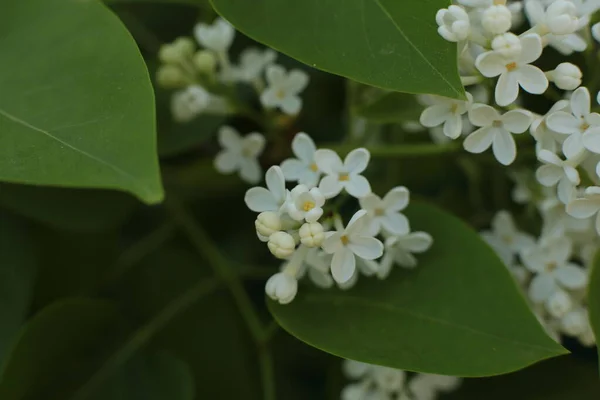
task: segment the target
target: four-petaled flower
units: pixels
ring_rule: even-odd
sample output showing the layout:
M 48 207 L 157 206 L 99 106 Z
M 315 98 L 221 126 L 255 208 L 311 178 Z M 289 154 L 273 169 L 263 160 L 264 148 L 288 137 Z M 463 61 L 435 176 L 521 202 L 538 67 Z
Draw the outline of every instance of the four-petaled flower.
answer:
M 315 222 L 322 216 L 323 212 L 322 206 L 325 204 L 325 198 L 319 189 L 315 187 L 310 190 L 307 186 L 300 184 L 290 191 L 290 197 L 287 203 L 287 211 L 290 217 L 295 220 L 298 221 L 306 220 L 306 222 Z
M 292 151 L 297 158 L 292 158 L 284 160 L 281 165 L 282 170 L 286 179 L 290 181 L 296 181 L 309 187 L 313 187 L 317 185 L 320 177 L 320 171 L 315 161 L 315 157 L 316 147 L 312 139 L 305 132 L 299 132 L 294 138 L 292 142 Z
M 596 213 L 595 224 L 595 228 L 599 236 L 600 234 L 600 187 L 596 186 L 592 186 L 585 189 L 584 196 L 585 197 L 573 200 L 567 205 L 567 213 L 572 216 L 579 219 L 586 219 L 590 218 Z
M 331 198 L 336 196 L 344 189 L 352 196 L 358 198 L 364 197 L 372 191 L 368 180 L 361 174 L 366 168 L 370 159 L 370 154 L 365 148 L 358 148 L 349 153 L 342 162 L 338 154 L 331 150 L 327 149 L 320 149 L 315 152 L 315 161 L 318 167 L 325 175 L 321 180 L 319 187 L 321 191 L 326 198 Z
M 273 166 L 268 169 L 265 177 L 267 188 L 261 187 L 254 187 L 249 189 L 245 195 L 245 202 L 249 209 L 256 212 L 261 212 L 270 211 L 279 213 L 286 201 L 288 194 L 285 187 L 285 180 L 282 172 L 279 166 Z
M 242 179 L 250 183 L 255 183 L 259 182 L 262 173 L 260 165 L 257 159 L 263 151 L 265 144 L 265 139 L 262 134 L 254 132 L 249 134 L 242 138 L 235 129 L 228 126 L 224 126 L 219 129 L 218 138 L 219 142 L 224 149 L 217 154 L 214 163 L 216 169 L 223 174 L 228 174 L 237 171 Z
M 537 168 L 536 175 L 537 180 L 543 185 L 547 187 L 557 186 L 557 192 L 559 200 L 565 204 L 569 202 L 574 195 L 575 189 L 580 182 L 579 174 L 576 168 L 577 163 L 571 159 L 562 160 L 555 154 L 547 150 L 540 150 L 538 153 L 538 159 L 545 164 Z
M 408 233 L 410 229 L 408 220 L 400 211 L 404 210 L 408 204 L 409 200 L 409 192 L 407 188 L 403 187 L 395 187 L 386 194 L 383 199 L 376 195 L 371 193 L 359 199 L 360 204 L 362 209 L 367 211 L 368 219 L 368 230 L 370 234 L 374 236 L 380 233 L 382 227 L 389 233 L 397 235 Z
M 462 115 L 467 112 L 471 105 L 473 98 L 470 93 L 466 93 L 467 101 L 458 100 L 439 97 L 432 97 L 434 104 L 424 110 L 419 118 L 422 125 L 429 128 L 438 126 L 443 124 L 443 134 L 449 138 L 456 139 L 461 135 L 463 127 Z
M 309 79 L 307 74 L 300 70 L 292 70 L 287 74 L 284 68 L 278 65 L 269 65 L 266 70 L 266 75 L 268 87 L 261 93 L 260 100 L 264 107 L 269 108 L 279 107 L 285 113 L 289 115 L 295 115 L 300 112 L 302 105 L 302 100 L 298 95 L 307 85 Z

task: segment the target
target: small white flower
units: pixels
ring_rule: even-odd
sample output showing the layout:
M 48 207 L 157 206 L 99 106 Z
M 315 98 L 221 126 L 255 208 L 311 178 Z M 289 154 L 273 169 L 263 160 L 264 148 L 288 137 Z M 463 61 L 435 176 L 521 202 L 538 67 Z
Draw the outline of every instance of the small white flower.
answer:
M 589 324 L 588 312 L 583 308 L 579 307 L 574 309 L 565 315 L 561 320 L 561 328 L 564 333 L 570 336 L 578 336 L 585 332 Z
M 210 103 L 211 94 L 202 87 L 198 85 L 192 85 L 173 94 L 171 105 L 171 110 L 173 117 L 176 122 L 188 122 L 190 121 L 207 109 Z
M 567 237 L 553 237 L 542 239 L 540 243 L 522 254 L 522 259 L 526 267 L 532 272 L 536 274 L 532 279 L 529 289 L 529 296 L 534 303 L 542 303 L 546 301 L 562 287 L 571 290 L 583 289 L 587 283 L 587 276 L 583 270 L 577 266 L 569 262 L 572 252 L 572 243 Z
M 495 100 L 498 105 L 505 106 L 513 102 L 517 99 L 519 92 L 519 86 L 529 93 L 536 94 L 540 94 L 545 92 L 548 86 L 548 81 L 544 73 L 537 67 L 530 64 L 539 58 L 542 52 L 542 42 L 540 36 L 536 34 L 527 34 L 519 38 L 521 45 L 521 52 L 517 55 L 510 57 L 506 57 L 494 51 L 491 51 L 480 54 L 476 59 L 475 64 L 478 70 L 486 77 L 494 77 L 499 76 L 495 91 Z
M 240 64 L 237 68 L 237 73 L 238 79 L 244 82 L 252 83 L 259 79 L 264 70 L 275 61 L 277 54 L 274 50 L 267 48 L 261 51 L 262 50 L 252 47 L 251 47 L 244 50 L 240 55 Z
M 546 300 L 545 304 L 545 308 L 552 317 L 557 318 L 561 318 L 565 316 L 571 309 L 573 307 L 573 303 L 570 296 L 563 290 L 559 290 L 554 293 Z
M 276 257 L 281 259 L 286 258 L 293 254 L 295 249 L 296 245 L 294 238 L 288 233 L 283 231 L 279 231 L 272 234 L 269 238 L 268 243 L 268 247 L 271 253 Z
M 295 277 L 284 271 L 275 274 L 269 278 L 266 284 L 265 289 L 266 294 L 272 299 L 279 302 L 281 304 L 289 304 L 296 296 L 298 288 L 298 283 Z
M 400 211 L 404 210 L 409 202 L 409 192 L 407 188 L 400 186 L 392 189 L 385 195 L 383 199 L 376 195 L 371 193 L 359 199 L 360 207 L 367 212 L 368 220 L 368 230 L 370 234 L 374 236 L 380 233 L 382 228 L 392 234 L 399 235 L 408 233 L 410 229 L 408 220 Z
M 557 111 L 563 111 L 569 108 L 569 101 L 565 100 L 558 100 L 550 109 L 545 116 L 535 115 L 532 123 L 530 127 L 530 132 L 536 141 L 536 153 L 543 149 L 556 153 L 558 141 L 559 133 L 553 130 L 547 125 L 547 117 Z
M 403 388 L 406 380 L 406 373 L 402 370 L 381 366 L 373 366 L 372 372 L 374 381 L 378 388 L 389 395 L 393 395 L 400 392 Z
M 521 54 L 522 50 L 521 42 L 518 36 L 510 32 L 508 32 L 503 34 L 495 36 L 491 43 L 492 49 L 498 54 L 504 57 L 510 58 L 517 57 Z
M 512 265 L 513 261 L 514 255 L 527 249 L 532 247 L 535 243 L 534 238 L 529 234 L 519 231 L 514 222 L 512 215 L 508 211 L 502 210 L 496 213 L 491 222 L 491 231 L 483 231 L 481 234 L 484 239 L 499 255 L 508 265 Z
M 458 388 L 462 382 L 462 378 L 447 376 L 428 374 L 418 374 L 409 381 L 408 385 L 410 392 L 414 395 L 414 399 L 419 400 L 434 400 L 439 397 L 439 392 L 443 393 L 452 391 Z
M 481 16 L 481 23 L 484 29 L 490 33 L 496 35 L 504 33 L 510 29 L 512 22 L 512 14 L 508 8 L 504 5 L 498 4 L 500 5 L 492 5 L 485 10 Z
M 556 0 L 545 9 L 542 3 L 537 0 L 527 0 L 525 4 L 526 13 L 531 23 L 537 27 L 537 31 L 542 35 L 549 33 L 560 36 L 575 33 L 580 27 L 580 22 L 578 16 L 578 11 L 576 6 L 572 2 L 564 0 Z
M 331 266 L 332 275 L 336 282 L 341 283 L 347 282 L 354 274 L 356 267 L 356 256 L 370 261 L 380 257 L 383 253 L 383 245 L 380 241 L 373 237 L 368 235 L 366 228 L 367 220 L 365 211 L 359 210 L 351 219 L 345 229 L 341 229 L 336 232 L 328 232 L 327 236 L 322 245 L 323 250 L 328 253 L 333 255 Z
M 249 209 L 256 212 L 261 212 L 268 211 L 279 212 L 287 199 L 287 194 L 285 186 L 285 179 L 279 166 L 272 166 L 267 171 L 265 176 L 266 184 L 268 189 L 261 187 L 255 187 L 251 188 L 246 192 L 244 200 Z
M 592 186 L 585 189 L 584 196 L 583 198 L 576 199 L 570 202 L 567 206 L 567 213 L 572 216 L 579 219 L 587 219 L 593 217 L 596 213 L 595 223 L 595 227 L 598 234 L 600 235 L 600 187 Z
M 511 133 L 521 133 L 527 130 L 531 122 L 531 114 L 525 110 L 511 110 L 501 116 L 497 110 L 490 106 L 481 104 L 475 104 L 469 112 L 469 119 L 473 125 L 480 127 L 466 138 L 463 145 L 466 150 L 472 153 L 482 153 L 491 146 L 495 157 L 502 165 L 509 165 L 516 159 L 516 145 Z
M 576 65 L 569 63 L 560 63 L 554 70 L 547 73 L 547 75 L 555 84 L 558 88 L 565 90 L 574 90 L 580 86 L 582 78 L 582 73 L 580 69 Z
M 593 25 L 591 29 L 592 33 L 593 36 L 596 41 L 600 42 L 600 23 L 597 23 Z
M 274 233 L 281 230 L 282 225 L 281 220 L 278 214 L 274 212 L 270 211 L 260 213 L 255 221 L 255 226 L 258 236 L 261 241 L 267 242 L 270 236 Z
M 300 112 L 302 105 L 302 100 L 298 95 L 308 84 L 309 77 L 304 71 L 298 70 L 293 70 L 287 73 L 284 68 L 278 65 L 269 65 L 266 70 L 266 75 L 268 87 L 263 92 L 260 97 L 261 102 L 264 107 L 269 108 L 279 107 L 285 113 L 289 115 L 295 115 Z
M 218 138 L 219 142 L 223 150 L 217 154 L 214 163 L 215 167 L 220 173 L 229 174 L 237 171 L 242 179 L 250 183 L 257 183 L 260 179 L 262 173 L 258 158 L 262 153 L 265 145 L 265 139 L 262 134 L 254 132 L 249 134 L 242 139 L 236 130 L 228 126 L 224 126 L 219 129 Z M 269 210 L 260 210 L 264 212 Z
M 461 7 L 454 5 L 450 5 L 447 10 L 443 8 L 439 10 L 436 15 L 436 21 L 438 25 L 438 33 L 445 39 L 451 42 L 458 42 L 467 39 L 470 31 L 470 20 L 466 11 Z
M 203 46 L 218 53 L 227 52 L 233 41 L 235 33 L 234 27 L 222 18 L 217 18 L 211 26 L 204 23 L 200 23 L 195 26 L 194 31 L 195 36 L 199 43 Z
M 359 148 L 350 152 L 345 158 L 343 164 L 338 154 L 331 150 L 327 149 L 320 149 L 315 152 L 315 161 L 318 167 L 325 175 L 320 181 L 319 188 L 326 198 L 331 198 L 336 196 L 344 189 L 352 196 L 358 198 L 364 197 L 371 192 L 371 188 L 367 179 L 361 174 L 366 168 L 370 159 L 370 153 L 365 148 Z
M 547 187 L 552 187 L 557 186 L 558 197 L 565 205 L 574 197 L 575 188 L 580 182 L 579 174 L 576 168 L 577 164 L 571 159 L 562 160 L 555 154 L 547 150 L 540 150 L 538 153 L 538 159 L 544 164 L 537 169 L 536 176 L 538 182 Z
M 461 135 L 463 127 L 462 115 L 466 113 L 472 104 L 473 99 L 471 93 L 466 93 L 467 101 L 458 100 L 441 97 L 434 97 L 434 104 L 426 108 L 422 113 L 420 117 L 420 123 L 426 127 L 432 128 L 443 124 L 443 131 L 444 135 L 452 139 L 456 139 Z
M 311 188 L 317 185 L 320 177 L 320 172 L 315 160 L 316 147 L 314 141 L 305 132 L 300 132 L 293 139 L 291 147 L 296 158 L 290 158 L 283 161 L 281 167 L 287 181 L 298 181 L 298 183 L 303 184 Z
M 312 222 L 310 223 L 304 223 L 300 228 L 299 232 L 300 240 L 302 244 L 308 247 L 319 247 L 322 243 L 325 238 L 324 229 L 320 223 L 316 222 Z
M 311 189 L 304 185 L 297 185 L 290 193 L 290 197 L 287 203 L 287 211 L 290 217 L 295 220 L 298 221 L 306 220 L 306 222 L 315 222 L 322 216 L 323 212 L 322 206 L 325 204 L 325 198 L 319 189 L 315 187 Z
M 416 267 L 417 263 L 417 258 L 411 253 L 422 253 L 428 250 L 431 246 L 433 242 L 433 238 L 428 233 L 422 232 L 414 232 L 401 235 L 393 236 L 387 238 L 385 244 L 386 250 L 387 248 L 396 263 L 403 267 L 410 268 Z M 385 275 L 390 271 L 382 271 L 381 274 Z
M 559 133 L 569 135 L 563 144 L 563 152 L 567 158 L 574 159 L 582 156 L 586 147 L 592 151 L 596 150 L 600 152 L 600 134 L 600 114 L 591 112 L 591 104 L 590 94 L 587 88 L 580 87 L 572 93 L 570 101 L 570 113 L 563 111 L 558 111 L 553 113 L 548 116 L 547 121 L 548 127 Z

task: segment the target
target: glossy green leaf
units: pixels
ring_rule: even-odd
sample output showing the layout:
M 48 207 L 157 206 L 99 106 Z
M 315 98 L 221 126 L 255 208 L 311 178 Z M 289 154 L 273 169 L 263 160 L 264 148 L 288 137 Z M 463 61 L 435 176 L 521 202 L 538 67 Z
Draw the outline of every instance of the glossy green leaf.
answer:
M 159 203 L 163 197 L 156 152 L 155 118 L 152 88 L 144 62 L 132 38 L 116 16 L 97 0 L 24 0 L 7 3 L 0 14 L 2 62 L 0 68 L 2 94 L 0 107 L 0 181 L 57 186 L 119 189 L 133 193 L 147 203 Z
M 392 92 L 386 94 L 374 101 L 361 107 L 356 110 L 357 114 L 362 117 L 375 122 L 386 123 L 395 123 L 411 121 L 418 121 L 423 108 L 417 101 L 415 96 L 403 93 Z
M 410 93 L 431 93 L 456 98 L 464 98 L 464 92 L 457 70 L 456 45 L 443 40 L 438 34 L 435 19 L 436 12 L 450 3 L 446 0 L 334 0 L 330 1 L 316 0 L 211 0 L 215 9 L 242 32 L 255 39 L 316 68 L 340 75 L 374 86 Z
M 3 259 L 0 263 L 0 371 L 5 362 L 11 347 L 15 340 L 21 326 L 26 318 L 30 306 L 37 264 L 30 238 L 26 229 L 18 219 L 5 213 L 0 213 L 0 253 Z
M 431 205 L 413 200 L 406 213 L 414 230 L 429 232 L 435 240 L 429 252 L 419 256 L 419 266 L 413 270 L 402 270 L 398 267 L 385 281 L 363 278 L 352 291 L 326 290 L 302 286 L 296 299 L 288 306 L 269 301 L 269 308 L 282 327 L 300 339 L 320 349 L 342 357 L 408 370 L 459 376 L 488 376 L 510 372 L 544 359 L 567 353 L 564 349 L 547 336 L 516 287 L 507 269 L 494 253 L 476 233 L 455 217 Z
M 589 319 L 596 338 L 600 338 L 600 252 L 597 252 L 595 256 L 590 277 L 588 292 L 588 297 Z M 598 347 L 598 353 L 600 357 L 600 347 Z
M 83 232 L 105 231 L 117 227 L 126 220 L 138 203 L 135 198 L 125 193 L 114 191 L 58 188 L 11 184 L 0 184 L 0 206 L 19 214 L 43 223 L 55 228 Z

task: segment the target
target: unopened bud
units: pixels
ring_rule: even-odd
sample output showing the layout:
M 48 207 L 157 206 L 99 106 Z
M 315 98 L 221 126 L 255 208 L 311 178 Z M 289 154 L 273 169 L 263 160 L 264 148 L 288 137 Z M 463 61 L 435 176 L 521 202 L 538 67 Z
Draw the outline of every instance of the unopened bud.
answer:
M 557 87 L 564 90 L 574 90 L 581 85 L 582 76 L 582 72 L 576 65 L 569 63 L 562 63 L 557 66 L 555 70 L 551 72 L 551 78 L 554 82 Z
M 157 69 L 156 76 L 156 80 L 159 86 L 167 89 L 171 89 L 180 88 L 186 86 L 188 82 L 184 74 L 179 67 L 171 64 L 166 64 L 161 66 Z
M 300 240 L 302 244 L 308 247 L 319 247 L 323 241 L 325 236 L 323 227 L 320 223 L 316 222 L 306 223 L 302 225 L 299 231 Z
M 274 212 L 269 211 L 260 213 L 255 221 L 255 227 L 258 234 L 268 239 L 272 234 L 281 230 L 281 220 L 279 216 Z
M 501 34 L 506 32 L 510 29 L 512 22 L 512 15 L 509 9 L 504 5 L 492 5 L 485 10 L 482 15 L 481 23 L 485 30 L 495 35 Z
M 296 244 L 293 237 L 289 234 L 282 231 L 278 231 L 269 236 L 268 247 L 271 252 L 275 257 L 283 259 L 289 256 L 294 252 Z
M 266 294 L 272 299 L 279 302 L 281 304 L 288 304 L 294 299 L 297 293 L 298 285 L 297 280 L 291 275 L 284 272 L 280 272 L 270 277 L 267 282 L 265 288 Z
M 194 64 L 199 71 L 205 74 L 211 74 L 215 71 L 217 64 L 217 60 L 213 52 L 206 50 L 201 50 L 196 52 L 193 58 Z
M 503 56 L 507 58 L 512 58 L 516 57 L 520 54 L 522 50 L 522 46 L 520 40 L 515 34 L 509 32 L 497 36 L 493 39 L 491 45 L 493 50 Z

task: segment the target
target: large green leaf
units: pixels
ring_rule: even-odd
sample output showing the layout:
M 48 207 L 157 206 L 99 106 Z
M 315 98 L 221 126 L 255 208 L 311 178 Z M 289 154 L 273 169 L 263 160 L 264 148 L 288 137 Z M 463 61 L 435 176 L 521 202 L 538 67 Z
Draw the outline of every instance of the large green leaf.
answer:
M 147 203 L 156 203 L 162 201 L 163 193 L 159 175 L 156 147 L 154 105 L 152 89 L 144 62 L 132 38 L 117 18 L 100 1 L 60 0 L 24 0 L 6 3 L 0 16 L 0 50 L 2 54 L 0 86 L 2 93 L 0 106 L 0 181 L 70 187 L 112 188 L 131 192 Z
M 457 70 L 456 45 L 443 40 L 438 34 L 435 16 L 437 10 L 450 5 L 448 0 L 301 0 L 211 0 L 215 9 L 241 31 L 251 37 L 316 68 L 344 76 L 371 85 L 408 93 L 431 93 L 456 98 L 463 98 L 464 94 Z
M 596 338 L 600 338 L 600 251 L 595 256 L 590 278 L 588 293 L 588 305 L 590 322 Z M 598 347 L 598 353 L 600 357 L 600 347 Z
M 31 301 L 36 269 L 36 261 L 31 243 L 27 232 L 18 219 L 5 213 L 0 213 L 0 253 L 2 257 L 0 264 L 0 372 L 19 330 L 27 315 Z
M 297 298 L 288 306 L 269 301 L 269 308 L 282 327 L 308 344 L 342 357 L 408 370 L 459 376 L 484 376 L 500 374 L 516 370 L 541 360 L 566 353 L 564 349 L 547 336 L 531 312 L 504 265 L 478 235 L 458 219 L 433 206 L 413 201 L 407 211 L 413 229 L 427 231 L 434 237 L 434 244 L 428 252 L 419 256 L 419 265 L 414 271 L 396 270 L 384 281 L 364 279 L 356 287 L 346 291 L 302 287 Z

